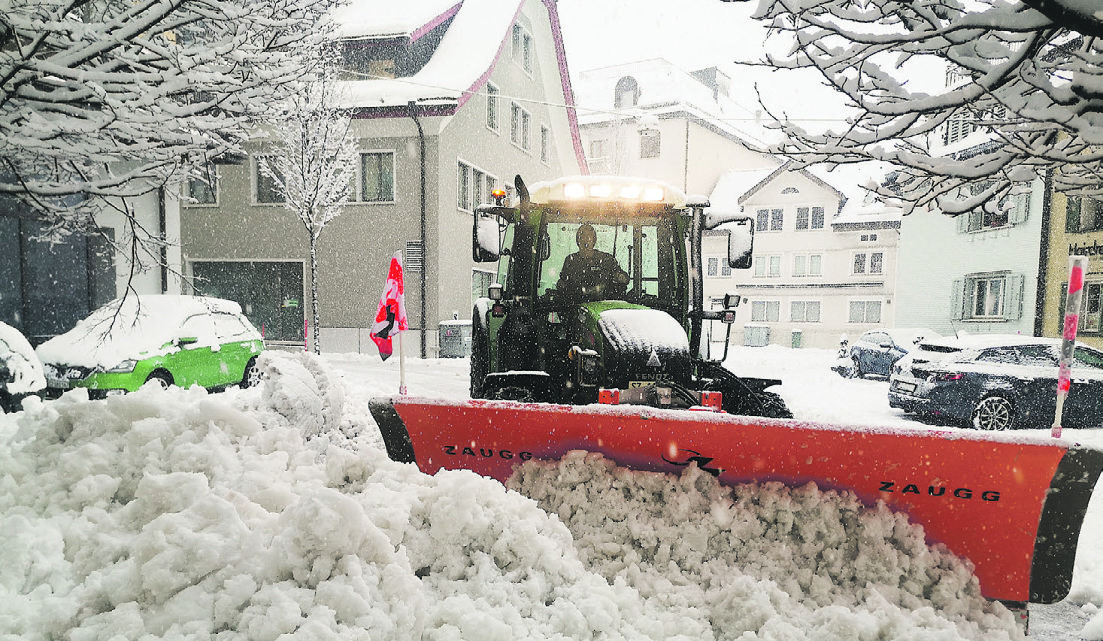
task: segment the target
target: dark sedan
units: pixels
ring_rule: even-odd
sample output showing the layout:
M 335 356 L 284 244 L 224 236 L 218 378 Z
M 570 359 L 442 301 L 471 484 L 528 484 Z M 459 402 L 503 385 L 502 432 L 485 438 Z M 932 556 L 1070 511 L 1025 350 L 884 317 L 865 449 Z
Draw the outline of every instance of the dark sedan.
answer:
M 906 411 L 940 417 L 955 423 L 986 430 L 1004 430 L 1018 428 L 1048 428 L 1054 423 L 1060 339 L 989 335 L 926 342 L 897 363 L 890 378 L 889 405 Z M 1072 369 L 1072 385 L 1065 403 L 1061 424 L 1065 427 L 1090 427 L 1103 425 L 1103 352 L 1078 344 Z

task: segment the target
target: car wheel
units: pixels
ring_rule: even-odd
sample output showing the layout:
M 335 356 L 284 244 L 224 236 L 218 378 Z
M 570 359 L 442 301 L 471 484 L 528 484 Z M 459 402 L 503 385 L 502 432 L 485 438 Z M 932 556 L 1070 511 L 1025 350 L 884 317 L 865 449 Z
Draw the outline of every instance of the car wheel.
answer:
M 155 381 L 159 384 L 162 389 L 166 389 L 174 384 L 174 380 L 171 374 L 163 370 L 156 370 L 147 377 L 146 382 Z
M 1011 401 L 1004 396 L 994 395 L 982 399 L 975 407 L 972 416 L 972 426 L 977 429 L 995 431 L 1012 429 L 1015 417 L 1014 407 Z
M 489 339 L 488 334 L 481 324 L 477 324 L 473 334 L 470 361 L 470 396 L 474 399 L 485 398 L 485 379 L 489 372 Z
M 245 368 L 242 380 L 240 384 L 241 388 L 249 388 L 261 384 L 262 380 L 262 374 L 257 365 L 255 356 L 250 359 Z

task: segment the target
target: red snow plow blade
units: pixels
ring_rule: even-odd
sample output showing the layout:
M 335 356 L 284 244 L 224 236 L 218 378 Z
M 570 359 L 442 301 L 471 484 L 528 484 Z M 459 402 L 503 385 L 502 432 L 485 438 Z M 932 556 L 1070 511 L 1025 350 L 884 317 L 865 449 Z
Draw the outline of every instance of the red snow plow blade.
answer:
M 569 406 L 493 401 L 446 401 L 406 397 L 372 399 L 371 409 L 393 460 L 416 463 L 427 474 L 443 469 L 467 469 L 505 482 L 516 465 L 528 459 L 556 460 L 572 450 L 598 452 L 621 466 L 638 470 L 674 473 L 693 462 L 726 484 L 777 481 L 796 487 L 814 481 L 820 488 L 852 492 L 869 506 L 880 500 L 924 527 L 928 544 L 944 543 L 953 553 L 972 562 L 983 593 L 987 598 L 1019 602 L 1052 603 L 1063 599 L 1069 591 L 1080 528 L 1092 492 L 1103 467 L 1103 452 L 1059 440 L 1018 438 L 957 431 L 840 426 L 682 410 L 664 410 L 635 406 Z

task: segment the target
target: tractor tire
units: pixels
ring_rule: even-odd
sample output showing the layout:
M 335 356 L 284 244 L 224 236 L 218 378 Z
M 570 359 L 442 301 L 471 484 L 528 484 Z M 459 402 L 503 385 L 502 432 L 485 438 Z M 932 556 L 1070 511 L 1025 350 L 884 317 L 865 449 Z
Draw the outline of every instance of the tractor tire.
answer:
M 489 336 L 487 330 L 477 321 L 473 332 L 470 362 L 470 396 L 473 400 L 486 398 L 485 380 L 489 372 Z
M 763 391 L 756 396 L 759 401 L 761 406 L 761 416 L 769 418 L 793 418 L 793 414 L 789 409 L 781 396 L 773 392 Z

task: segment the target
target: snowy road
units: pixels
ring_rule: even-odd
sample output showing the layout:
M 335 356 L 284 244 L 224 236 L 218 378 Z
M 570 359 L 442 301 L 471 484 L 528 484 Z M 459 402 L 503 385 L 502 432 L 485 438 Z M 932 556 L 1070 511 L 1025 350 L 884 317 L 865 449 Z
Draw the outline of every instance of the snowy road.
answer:
M 725 364 L 735 372 L 749 376 L 780 378 L 783 382 L 780 392 L 797 418 L 839 424 L 894 426 L 922 426 L 899 410 L 889 408 L 887 400 L 887 380 L 845 379 L 829 370 L 836 354 L 830 350 L 795 350 L 777 347 L 735 349 Z M 1103 607 L 1103 492 L 1096 491 L 1082 529 L 1072 590 L 1068 599 L 1052 606 L 1033 605 L 1031 638 L 1041 641 L 1076 639 L 1103 639 L 1103 614 L 1095 616 Z M 324 358 L 345 376 L 349 406 L 359 408 L 351 413 L 367 416 L 367 402 L 371 397 L 398 393 L 399 365 L 397 356 L 383 363 L 374 355 L 332 354 Z M 458 399 L 468 398 L 468 363 L 466 359 L 406 359 L 406 380 L 410 395 Z M 1064 431 L 1066 439 L 1103 449 L 1103 429 Z M 1025 431 L 1048 436 L 1048 429 Z

